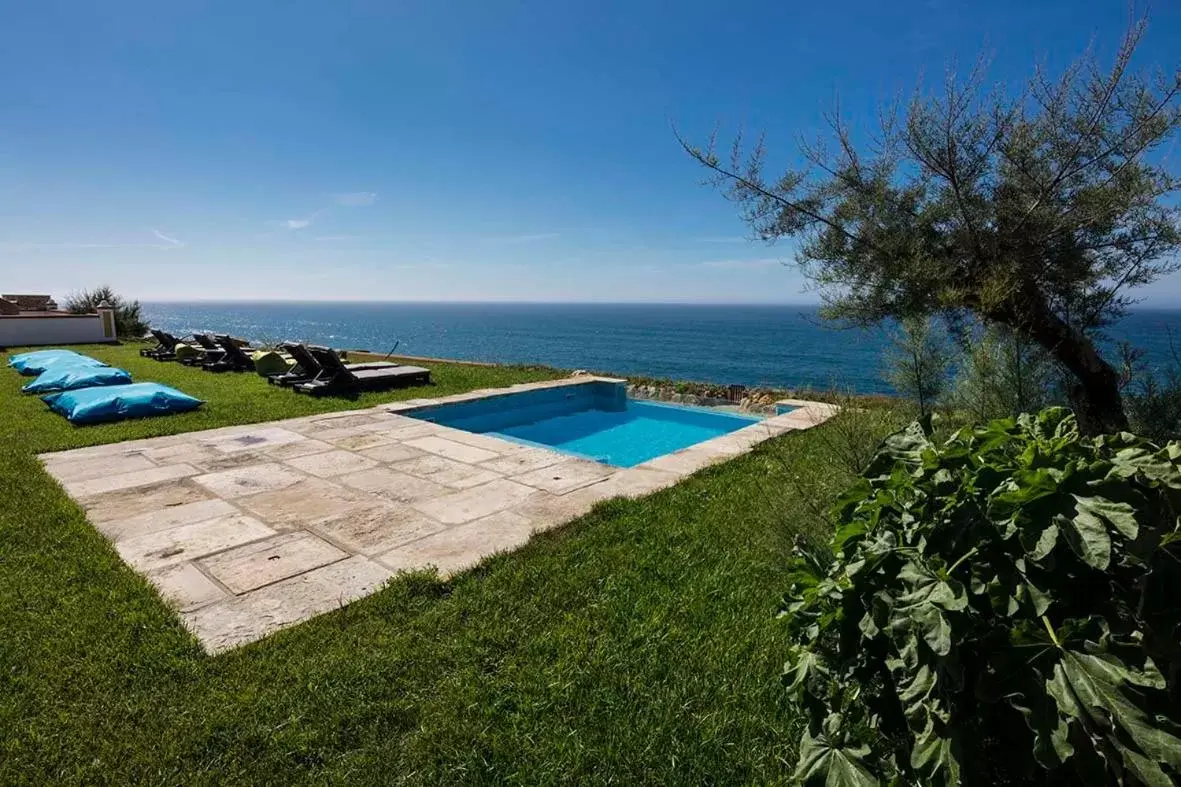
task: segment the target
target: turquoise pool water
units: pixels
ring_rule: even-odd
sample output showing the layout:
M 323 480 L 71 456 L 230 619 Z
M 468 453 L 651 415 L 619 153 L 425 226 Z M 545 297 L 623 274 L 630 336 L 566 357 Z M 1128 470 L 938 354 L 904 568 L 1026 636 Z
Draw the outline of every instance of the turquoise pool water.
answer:
M 407 415 L 474 432 L 496 435 L 514 441 L 544 446 L 619 467 L 632 467 L 654 458 L 759 422 L 760 418 L 692 407 L 627 399 L 625 388 L 608 383 L 594 383 L 568 387 L 546 389 L 428 408 Z

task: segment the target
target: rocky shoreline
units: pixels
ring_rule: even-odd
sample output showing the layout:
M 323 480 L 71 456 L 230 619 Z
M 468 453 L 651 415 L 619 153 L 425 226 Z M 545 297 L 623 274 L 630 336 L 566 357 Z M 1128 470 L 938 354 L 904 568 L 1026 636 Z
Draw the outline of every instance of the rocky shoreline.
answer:
M 681 383 L 664 385 L 629 383 L 628 388 L 628 397 L 639 400 L 647 400 L 710 407 L 731 407 L 743 412 L 758 414 L 774 415 L 776 411 L 775 402 L 789 396 L 789 392 L 774 392 L 768 389 L 760 389 L 748 390 L 736 385 L 733 389 Z M 697 391 L 684 389 L 696 387 Z

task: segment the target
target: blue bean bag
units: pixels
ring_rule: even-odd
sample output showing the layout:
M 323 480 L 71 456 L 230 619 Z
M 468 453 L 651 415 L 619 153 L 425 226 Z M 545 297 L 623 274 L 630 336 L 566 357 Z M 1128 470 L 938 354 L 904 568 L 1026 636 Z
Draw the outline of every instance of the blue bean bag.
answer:
M 50 368 L 59 364 L 82 365 L 94 367 L 104 367 L 109 365 L 96 359 L 70 351 L 52 350 L 54 351 L 40 351 L 15 356 L 9 361 L 10 365 L 23 375 L 29 376 L 38 375 Z
M 85 357 L 80 354 L 71 350 L 57 349 L 35 351 L 14 355 L 9 358 L 8 365 L 23 374 L 26 365 L 48 360 L 66 357 L 78 358 Z
M 61 414 L 74 424 L 87 424 L 190 411 L 200 406 L 202 401 L 170 387 L 155 383 L 134 383 L 130 384 L 80 389 L 51 394 L 42 398 L 54 412 Z
M 81 364 L 71 364 L 63 360 L 46 369 L 32 382 L 25 385 L 21 390 L 27 393 L 47 393 L 53 391 L 63 391 L 84 388 L 128 384 L 132 383 L 132 377 L 126 370 L 110 367 L 99 367 Z

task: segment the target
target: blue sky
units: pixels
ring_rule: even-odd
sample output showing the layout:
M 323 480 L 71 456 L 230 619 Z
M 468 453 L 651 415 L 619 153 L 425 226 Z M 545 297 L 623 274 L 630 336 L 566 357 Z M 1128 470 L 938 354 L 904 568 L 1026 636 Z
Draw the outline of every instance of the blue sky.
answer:
M 42 2 L 4 2 L 0 47 L 0 286 L 6 291 L 66 292 L 103 283 L 145 300 L 250 298 L 331 299 L 804 302 L 810 299 L 786 249 L 750 242 L 731 205 L 699 183 L 702 174 L 675 144 L 670 124 L 702 140 L 716 123 L 725 131 L 765 128 L 779 160 L 790 154 L 795 134 L 815 132 L 837 93 L 852 123 L 866 128 L 881 100 L 912 88 L 921 73 L 939 79 L 948 60 L 968 65 L 983 47 L 994 52 L 993 77 L 1016 82 L 1043 56 L 1052 68 L 1068 62 L 1093 38 L 1100 53 L 1109 56 L 1127 19 L 1124 1 L 760 2 L 508 0 L 300 3 Z M 1181 45 L 1181 5 L 1158 2 L 1139 61 L 1173 68 Z M 1181 278 L 1154 286 L 1148 302 L 1181 301 Z

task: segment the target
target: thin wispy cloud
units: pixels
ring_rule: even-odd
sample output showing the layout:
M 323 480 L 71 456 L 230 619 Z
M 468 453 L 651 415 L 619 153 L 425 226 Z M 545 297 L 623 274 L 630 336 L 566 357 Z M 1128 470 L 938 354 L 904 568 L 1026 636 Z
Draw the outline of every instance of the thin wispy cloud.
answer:
M 165 234 L 157 229 L 153 229 L 152 233 L 155 237 L 164 242 L 170 247 L 174 248 L 179 247 L 183 247 L 185 243 L 174 237 Z
M 312 225 L 324 212 L 324 210 L 318 210 L 305 217 L 280 220 L 272 223 L 284 229 L 290 230 L 294 231 L 304 229 Z
M 151 249 L 168 250 L 185 246 L 184 242 L 164 234 L 157 230 L 152 230 L 152 235 L 164 243 L 139 243 L 135 242 L 125 243 L 95 242 L 38 242 L 32 241 L 10 242 L 0 242 L 0 251 L 19 252 L 36 252 L 98 250 L 113 249 Z
M 753 270 L 768 269 L 785 265 L 784 261 L 778 258 L 760 258 L 758 259 L 733 259 L 709 261 L 698 263 L 700 267 L 729 270 Z
M 353 192 L 339 193 L 332 195 L 332 200 L 338 205 L 346 207 L 365 207 L 373 205 L 377 201 L 378 197 L 377 192 L 363 191 Z
M 377 201 L 378 196 L 376 192 L 358 192 L 338 193 L 330 196 L 335 205 L 343 207 L 364 207 L 372 205 Z M 311 226 L 322 216 L 330 212 L 330 208 L 322 208 L 306 216 L 269 222 L 272 226 L 291 231 L 303 230 Z
M 536 242 L 555 238 L 559 237 L 559 233 L 552 232 L 540 233 L 488 237 L 486 240 L 493 243 L 516 244 Z

